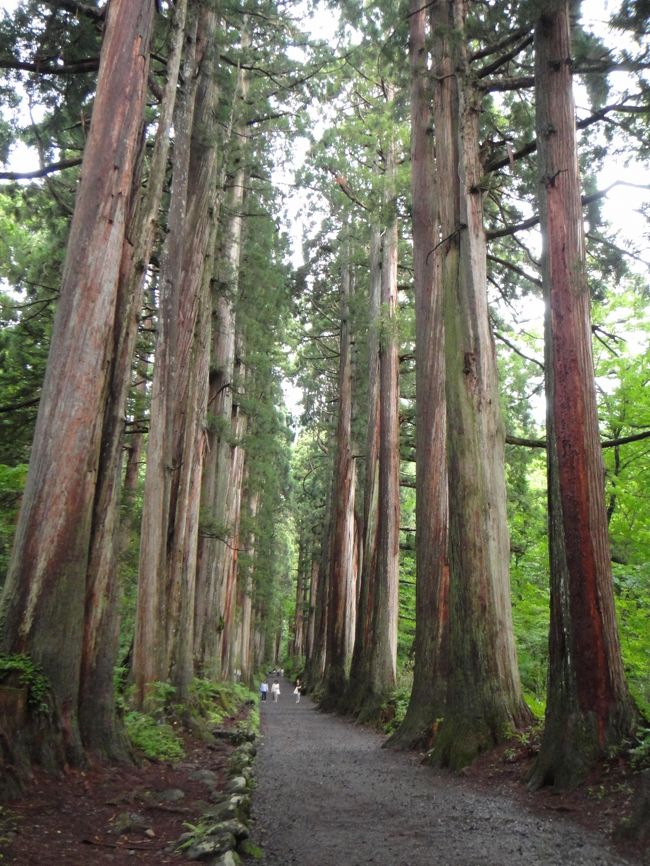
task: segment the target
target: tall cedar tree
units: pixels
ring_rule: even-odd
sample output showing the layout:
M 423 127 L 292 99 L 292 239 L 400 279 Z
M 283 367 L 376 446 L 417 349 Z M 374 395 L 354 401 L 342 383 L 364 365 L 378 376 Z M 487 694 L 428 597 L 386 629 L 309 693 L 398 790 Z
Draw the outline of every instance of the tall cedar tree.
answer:
M 466 0 L 432 3 L 434 115 L 437 184 L 441 238 L 435 251 L 440 255 L 444 313 L 449 503 L 449 674 L 445 717 L 434 745 L 433 761 L 455 769 L 471 762 L 478 753 L 494 745 L 531 718 L 521 696 L 510 605 L 509 561 L 504 460 L 505 434 L 500 414 L 495 351 L 488 319 L 486 288 L 486 253 L 478 135 L 480 98 L 470 79 L 465 36 Z
M 392 128 L 379 144 L 383 159 L 383 194 L 381 246 L 377 248 L 377 229 L 371 228 L 368 363 L 368 418 L 366 438 L 362 571 L 357 628 L 349 686 L 348 704 L 365 720 L 375 717 L 396 686 L 399 565 L 400 496 L 399 491 L 399 343 L 397 321 L 397 290 L 398 234 L 396 182 L 396 148 Z M 387 109 L 392 112 L 394 105 L 394 86 L 384 81 L 382 87 Z
M 372 629 L 373 635 L 369 675 L 370 701 L 364 712 L 370 717 L 374 716 L 396 685 L 399 571 L 400 494 L 399 483 L 400 461 L 399 438 L 399 340 L 397 323 L 398 303 L 397 277 L 398 261 L 398 232 L 396 178 L 396 148 L 394 135 L 390 134 L 383 143 L 385 175 L 384 209 L 386 226 L 383 234 L 381 284 L 381 304 L 379 354 L 380 376 L 379 441 L 378 538 L 379 545 L 372 614 Z M 388 107 L 392 109 L 394 101 L 394 87 L 385 81 L 384 88 Z
M 573 97 L 569 7 L 568 0 L 545 2 L 535 25 L 536 128 L 539 165 L 539 202 L 543 235 L 543 278 L 545 301 L 545 358 L 547 405 L 547 449 L 551 585 L 551 612 L 549 684 L 544 739 L 531 782 L 534 786 L 550 784 L 565 788 L 581 781 L 598 758 L 632 731 L 634 715 L 624 678 L 615 615 L 592 354 L 589 291 L 586 277 L 582 211 L 576 141 L 575 110 Z
M 379 443 L 380 431 L 379 408 L 379 376 L 380 370 L 379 351 L 381 292 L 381 231 L 379 226 L 372 226 L 370 241 L 368 306 L 368 371 L 365 467 L 363 492 L 362 555 L 361 560 L 359 598 L 355 640 L 348 684 L 348 696 L 345 705 L 353 712 L 357 714 L 365 702 L 369 692 L 370 670 L 373 636 L 373 618 L 375 587 L 379 549 L 378 503 L 379 493 Z
M 233 561 L 238 545 L 234 536 L 241 502 L 236 480 L 242 468 L 243 450 L 236 445 L 243 435 L 245 419 L 235 394 L 237 387 L 236 378 L 243 379 L 243 371 L 237 366 L 242 350 L 237 345 L 237 303 L 243 240 L 243 213 L 246 182 L 248 139 L 246 121 L 250 73 L 241 67 L 237 73 L 233 110 L 236 122 L 232 139 L 233 155 L 222 218 L 221 245 L 212 292 L 212 309 L 213 327 L 208 401 L 211 422 L 207 437 L 208 446 L 202 484 L 202 510 L 211 525 L 200 539 L 198 585 L 196 612 L 195 654 L 203 673 L 210 675 L 226 675 L 227 669 L 222 663 L 229 654 L 228 642 L 232 628 L 234 580 Z M 241 45 L 243 51 L 249 47 L 250 37 L 244 28 Z
M 121 269 L 127 267 L 131 249 L 126 236 L 132 210 L 134 181 L 144 113 L 153 13 L 151 0 L 114 0 L 109 7 L 101 56 L 96 96 L 70 234 L 60 297 L 34 439 L 28 479 L 17 528 L 13 557 L 1 604 L 2 651 L 29 654 L 49 678 L 54 704 L 53 724 L 46 731 L 40 719 L 7 719 L 17 727 L 8 733 L 12 751 L 24 750 L 31 759 L 52 766 L 65 762 L 83 763 L 84 753 L 78 719 L 87 573 L 111 363 L 119 323 L 115 319 Z
M 355 488 L 355 465 L 352 448 L 352 389 L 350 315 L 350 303 L 352 276 L 349 255 L 350 243 L 348 239 L 344 244 L 340 296 L 341 321 L 338 390 L 338 416 L 332 489 L 332 508 L 327 587 L 327 620 L 323 708 L 333 708 L 338 706 L 345 689 L 352 649 L 348 644 L 349 624 L 356 614 L 356 574 L 354 502 Z
M 136 701 L 142 705 L 153 682 L 169 680 L 172 671 L 181 690 L 188 682 L 188 637 L 179 635 L 179 618 L 194 620 L 194 575 L 186 560 L 196 534 L 199 503 L 198 486 L 193 484 L 194 461 L 201 462 L 198 428 L 201 422 L 201 345 L 207 350 L 205 307 L 214 232 L 214 209 L 216 190 L 216 164 L 215 107 L 218 95 L 214 66 L 218 58 L 214 42 L 217 17 L 209 5 L 196 0 L 190 7 L 194 37 L 187 38 L 184 70 L 185 92 L 179 96 L 167 239 L 161 263 L 161 305 L 152 392 L 151 418 L 143 508 L 137 614 L 133 656 L 133 678 L 136 685 Z
M 133 246 L 127 265 L 121 269 L 115 320 L 118 325 L 111 367 L 108 401 L 102 438 L 102 456 L 95 500 L 93 529 L 89 559 L 79 712 L 84 744 L 95 752 L 118 758 L 124 751 L 121 727 L 115 727 L 114 669 L 119 637 L 119 614 L 118 558 L 127 526 L 120 526 L 124 440 L 124 415 L 129 390 L 146 274 L 153 247 L 170 143 L 169 136 L 176 96 L 188 0 L 182 0 L 176 5 L 171 30 L 172 38 L 167 65 L 167 80 L 163 95 L 146 185 L 139 195 L 129 233 Z M 132 501 L 138 477 L 138 459 L 144 434 L 131 434 L 131 446 L 124 479 L 124 511 Z M 146 374 L 140 370 L 142 391 L 146 388 Z
M 441 257 L 433 252 L 439 235 L 433 137 L 431 133 L 433 121 L 432 94 L 428 69 L 427 8 L 418 0 L 412 0 L 410 17 L 412 206 L 414 287 L 416 312 L 416 617 L 414 681 L 408 708 L 403 723 L 390 740 L 391 746 L 407 748 L 430 745 L 436 722 L 443 715 L 446 697 L 448 606 L 446 428 L 446 413 L 444 387 L 444 331 L 440 274 Z M 434 93 L 441 108 L 451 83 L 451 79 L 441 81 Z

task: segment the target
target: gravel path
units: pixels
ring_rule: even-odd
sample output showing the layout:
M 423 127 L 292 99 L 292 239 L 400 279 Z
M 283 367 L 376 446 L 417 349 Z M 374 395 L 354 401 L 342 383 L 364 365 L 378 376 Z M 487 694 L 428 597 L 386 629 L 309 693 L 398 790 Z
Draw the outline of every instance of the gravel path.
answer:
M 257 790 L 254 795 L 254 841 L 264 848 L 266 866 L 434 866 L 588 866 L 621 866 L 632 863 L 607 849 L 606 842 L 557 817 L 537 817 L 505 797 L 471 791 L 463 781 L 419 765 L 413 756 L 380 748 L 383 737 L 335 716 L 322 713 L 304 696 L 297 705 L 289 683 L 283 683 L 280 702 L 261 704 L 262 741 L 256 761 Z

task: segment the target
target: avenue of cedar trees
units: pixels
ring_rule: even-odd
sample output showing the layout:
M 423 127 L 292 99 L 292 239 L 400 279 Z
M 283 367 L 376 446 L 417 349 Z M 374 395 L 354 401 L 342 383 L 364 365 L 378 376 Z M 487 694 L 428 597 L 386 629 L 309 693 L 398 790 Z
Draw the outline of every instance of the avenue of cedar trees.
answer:
M 386 727 L 391 747 L 425 751 L 431 764 L 458 770 L 515 734 L 540 736 L 530 786 L 574 787 L 607 755 L 648 755 L 650 702 L 649 287 L 650 30 L 643 0 L 613 2 L 609 21 L 594 19 L 595 3 L 564 0 L 388 2 L 245 0 L 20 0 L 0 17 L 0 483 L 0 796 L 20 792 L 35 765 L 51 770 L 132 756 L 124 709 L 148 713 L 164 693 L 174 706 L 191 706 L 201 684 L 235 680 L 255 689 L 262 673 L 275 665 L 300 678 L 322 708 Z M 625 226 L 613 227 L 603 215 L 608 195 L 626 189 Z M 31 169 L 13 168 L 20 153 L 30 155 Z M 336 20 L 339 30 L 326 40 L 320 30 Z M 296 392 L 302 401 L 292 414 L 285 400 Z

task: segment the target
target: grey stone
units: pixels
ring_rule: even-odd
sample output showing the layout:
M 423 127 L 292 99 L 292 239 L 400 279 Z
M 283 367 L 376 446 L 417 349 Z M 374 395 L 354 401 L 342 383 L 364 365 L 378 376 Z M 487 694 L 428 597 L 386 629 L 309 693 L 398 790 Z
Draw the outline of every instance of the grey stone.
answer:
M 207 769 L 193 771 L 188 777 L 194 781 L 204 782 L 209 785 L 213 785 L 217 784 L 219 776 L 214 771 Z
M 221 857 L 213 863 L 213 866 L 239 866 L 240 862 L 241 862 L 239 857 L 236 853 L 232 851 L 228 851 Z
M 241 822 L 233 818 L 232 819 L 221 821 L 206 830 L 206 835 L 209 836 L 219 835 L 225 833 L 230 833 L 238 842 L 249 836 L 249 829 Z
M 225 790 L 230 793 L 242 793 L 246 792 L 248 785 L 246 778 L 242 776 L 235 776 L 225 785 Z
M 113 823 L 113 832 L 119 835 L 136 830 L 144 830 L 148 828 L 148 823 L 145 817 L 137 813 L 129 812 L 125 812 L 117 815 Z
M 178 802 L 185 798 L 185 794 L 182 790 L 178 789 L 170 789 L 163 791 L 158 794 L 158 799 L 165 802 Z
M 212 835 L 202 839 L 188 849 L 186 856 L 191 860 L 205 860 L 222 854 L 235 848 L 236 844 L 235 837 L 230 833 L 223 832 L 217 835 Z
M 236 737 L 236 732 L 229 729 L 223 728 L 214 728 L 211 732 L 215 738 L 220 739 L 231 741 Z
M 229 767 L 230 773 L 233 775 L 244 775 L 252 773 L 251 760 L 247 758 L 238 757 L 230 762 Z
M 222 800 L 214 806 L 203 811 L 203 816 L 209 819 L 216 820 L 226 820 L 235 817 L 238 811 L 238 804 L 231 799 L 226 800 Z

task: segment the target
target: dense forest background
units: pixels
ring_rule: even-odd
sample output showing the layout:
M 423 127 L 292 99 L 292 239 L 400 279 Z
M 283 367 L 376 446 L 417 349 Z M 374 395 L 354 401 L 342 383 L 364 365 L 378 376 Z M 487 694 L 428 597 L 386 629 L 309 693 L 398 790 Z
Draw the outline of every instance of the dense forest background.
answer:
M 0 671 L 6 688 L 47 678 L 46 714 L 17 705 L 6 713 L 3 761 L 19 782 L 24 763 L 80 762 L 89 751 L 115 757 L 125 752 L 122 717 L 138 720 L 156 703 L 191 702 L 219 678 L 254 684 L 262 669 L 276 665 L 302 677 L 324 705 L 384 725 L 399 745 L 425 744 L 438 763 L 455 767 L 544 713 L 555 681 L 578 683 L 570 712 L 549 700 L 547 732 L 566 714 L 581 743 L 597 718 L 600 753 L 617 742 L 644 754 L 650 710 L 650 513 L 649 174 L 650 50 L 647 3 L 546 3 L 310 3 L 275 2 L 22 0 L 3 10 L 0 26 L 0 575 L 4 588 Z M 578 325 L 567 325 L 568 344 L 554 333 L 553 196 L 576 162 L 578 218 L 565 218 L 563 251 L 577 232 L 568 294 L 586 299 L 581 318 L 594 360 L 562 380 L 561 358 L 573 357 Z M 592 492 L 586 535 L 568 533 L 567 522 L 580 513 L 581 475 L 550 515 L 564 514 L 566 582 L 549 543 L 549 476 L 564 496 L 563 444 L 590 440 L 590 396 L 575 426 L 562 427 L 564 412 L 579 404 L 577 380 L 595 400 L 597 457 L 585 457 Z M 562 138 L 546 67 L 564 75 L 567 161 L 558 161 L 544 141 Z M 573 603 L 590 570 L 588 544 L 600 508 L 608 553 L 595 555 L 594 596 Z M 608 636 L 557 649 L 597 609 Z M 628 213 L 617 227 L 605 217 L 607 196 L 623 186 Z M 440 721 L 472 717 L 484 719 L 459 745 Z M 543 62 L 544 39 L 568 38 L 562 61 Z M 560 757 L 547 757 L 537 783 L 561 782 Z M 461 392 L 476 363 L 476 404 L 471 408 Z M 608 686 L 584 684 L 601 660 Z M 612 592 L 620 642 L 607 611 Z

